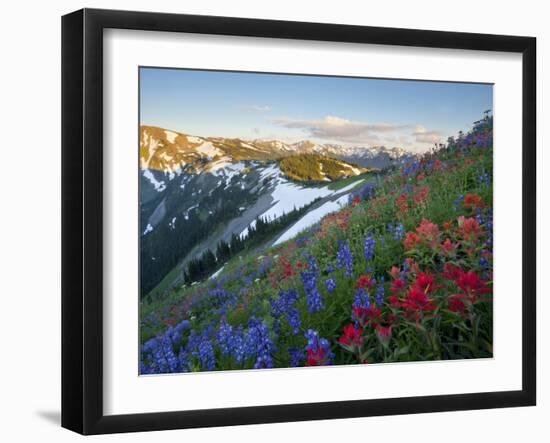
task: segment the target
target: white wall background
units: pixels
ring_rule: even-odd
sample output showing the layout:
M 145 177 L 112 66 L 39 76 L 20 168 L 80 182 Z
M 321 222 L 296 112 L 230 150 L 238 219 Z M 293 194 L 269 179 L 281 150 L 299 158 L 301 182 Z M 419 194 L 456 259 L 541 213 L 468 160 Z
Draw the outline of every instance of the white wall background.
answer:
M 422 0 L 414 2 L 403 0 L 371 3 L 346 0 L 327 2 L 303 0 L 247 1 L 200 0 L 192 3 L 161 0 L 64 1 L 36 2 L 18 0 L 3 3 L 0 30 L 0 149 L 2 161 L 0 168 L 0 300 L 0 436 L 3 441 L 76 441 L 84 438 L 59 427 L 60 397 L 60 15 L 82 7 L 127 9 L 384 26 L 537 36 L 538 40 L 539 253 L 539 276 L 550 264 L 550 259 L 542 253 L 545 246 L 550 248 L 548 232 L 539 228 L 549 222 L 549 179 L 542 177 L 543 168 L 550 174 L 549 156 L 543 152 L 544 131 L 550 119 L 550 97 L 541 80 L 550 74 L 550 32 L 544 2 L 534 0 L 489 2 L 462 0 L 452 3 Z M 367 441 L 452 442 L 477 441 L 546 441 L 550 435 L 550 384 L 545 376 L 550 369 L 550 325 L 544 322 L 544 313 L 550 306 L 544 295 L 550 291 L 550 282 L 539 277 L 539 366 L 538 407 L 283 424 L 94 437 L 94 441 L 170 442 L 180 441 L 269 442 L 314 440 L 319 442 L 352 439 Z

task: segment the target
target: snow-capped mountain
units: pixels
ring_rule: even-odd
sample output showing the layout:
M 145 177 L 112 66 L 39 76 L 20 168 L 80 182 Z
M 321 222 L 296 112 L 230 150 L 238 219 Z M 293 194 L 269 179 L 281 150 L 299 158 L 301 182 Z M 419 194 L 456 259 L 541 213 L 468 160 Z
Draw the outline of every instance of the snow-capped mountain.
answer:
M 149 126 L 141 126 L 140 142 L 140 161 L 142 169 L 161 171 L 171 174 L 177 174 L 186 169 L 188 173 L 212 172 L 224 167 L 229 164 L 245 160 L 255 160 L 259 161 L 276 160 L 293 155 L 304 154 L 316 154 L 354 163 L 365 168 L 375 168 L 382 169 L 397 163 L 401 163 L 414 159 L 417 155 L 397 147 L 387 148 L 383 146 L 376 147 L 346 146 L 334 144 L 318 144 L 308 140 L 292 143 L 287 143 L 277 140 L 246 140 L 217 137 L 197 137 L 161 128 Z
M 364 147 L 348 147 L 327 145 L 327 152 L 344 160 L 358 164 L 364 167 L 383 169 L 393 165 L 406 163 L 419 158 L 418 154 L 411 152 L 399 147 L 388 148 L 384 146 Z

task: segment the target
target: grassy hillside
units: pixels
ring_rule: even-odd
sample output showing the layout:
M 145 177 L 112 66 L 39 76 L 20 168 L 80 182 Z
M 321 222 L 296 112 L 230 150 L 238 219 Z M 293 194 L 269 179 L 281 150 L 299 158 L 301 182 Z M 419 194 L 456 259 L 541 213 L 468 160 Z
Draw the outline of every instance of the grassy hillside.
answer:
M 325 156 L 314 154 L 301 154 L 284 158 L 280 160 L 280 167 L 282 172 L 291 180 L 306 182 L 313 182 L 334 181 L 366 172 L 368 170 L 359 166 Z
M 165 300 L 141 305 L 141 373 L 157 373 L 256 368 L 492 357 L 492 117 L 486 116 L 465 135 L 450 140 L 446 147 L 387 175 L 375 185 L 369 184 L 353 192 L 348 207 L 327 216 L 319 223 L 296 238 L 268 251 L 261 258 L 247 252 L 233 257 L 215 278 L 198 285 L 182 287 Z

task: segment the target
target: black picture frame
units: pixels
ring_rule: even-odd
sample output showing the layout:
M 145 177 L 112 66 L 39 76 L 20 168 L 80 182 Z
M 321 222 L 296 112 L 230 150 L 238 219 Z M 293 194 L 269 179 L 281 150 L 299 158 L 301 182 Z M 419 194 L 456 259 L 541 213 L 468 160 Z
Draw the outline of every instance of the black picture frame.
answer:
M 340 418 L 525 406 L 536 405 L 536 38 L 372 27 L 173 14 L 83 9 L 64 16 L 62 20 L 62 426 L 82 434 L 95 434 Z M 122 415 L 103 415 L 103 301 L 102 296 L 103 274 L 103 147 L 103 31 L 108 28 L 324 41 L 507 52 L 522 54 L 523 74 L 522 123 L 523 239 L 522 295 L 522 389 L 515 391 L 427 396 L 300 404 L 276 405 Z

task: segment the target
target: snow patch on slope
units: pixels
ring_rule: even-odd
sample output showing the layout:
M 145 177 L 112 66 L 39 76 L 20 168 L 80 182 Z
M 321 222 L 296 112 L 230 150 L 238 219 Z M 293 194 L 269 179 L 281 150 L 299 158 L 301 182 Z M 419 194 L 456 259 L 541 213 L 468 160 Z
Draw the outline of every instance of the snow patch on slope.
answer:
M 312 202 L 316 199 L 328 196 L 335 192 L 327 187 L 317 188 L 305 188 L 287 181 L 280 180 L 271 193 L 272 198 L 275 204 L 261 216 L 269 220 L 278 218 L 284 214 L 291 212 L 294 208 L 298 209 Z
M 144 169 L 143 172 L 144 177 L 147 178 L 154 187 L 156 191 L 161 192 L 162 192 L 166 189 L 166 185 L 164 181 L 158 181 L 153 174 L 149 169 Z
M 209 170 L 210 173 L 214 173 L 219 170 L 221 170 L 231 165 L 231 161 L 232 159 L 226 156 L 224 156 L 213 162 L 208 166 Z
M 341 189 L 333 190 L 327 186 L 321 187 L 305 187 L 289 181 L 285 178 L 277 165 L 273 164 L 263 168 L 260 172 L 261 179 L 271 178 L 271 186 L 273 186 L 271 193 L 273 204 L 268 210 L 262 213 L 259 217 L 268 220 L 274 220 L 291 211 L 305 206 L 319 198 L 346 193 L 365 180 L 358 180 Z M 337 210 L 339 206 L 333 209 L 336 206 L 328 205 L 335 202 L 328 202 L 311 212 L 317 211 L 324 207 L 324 210 Z M 241 232 L 240 237 L 243 238 L 248 235 L 249 230 L 246 228 Z M 337 200 L 338 202 L 342 199 L 347 199 L 347 194 Z M 253 226 L 254 220 L 249 226 Z
M 212 158 L 218 155 L 220 156 L 223 155 L 223 151 L 222 151 L 214 146 L 213 146 L 211 142 L 205 142 L 196 148 L 197 152 L 207 157 Z
M 221 268 L 211 275 L 209 279 L 214 279 L 219 276 L 222 271 L 223 271 L 224 267 L 223 265 Z
M 348 199 L 348 195 L 344 195 L 335 201 L 330 201 L 325 203 L 319 207 L 307 213 L 278 238 L 273 245 L 278 245 L 293 238 L 301 232 L 317 223 L 325 216 L 333 212 L 339 211 L 341 209 L 347 204 Z
M 167 139 L 170 143 L 174 144 L 178 134 L 172 131 L 166 130 L 165 129 L 165 134 Z
M 216 176 L 225 179 L 226 188 L 228 187 L 232 179 L 235 175 L 240 174 L 245 170 L 246 166 L 243 162 L 233 163 L 227 161 L 222 162 L 213 169 L 210 169 L 209 173 L 210 172 Z M 222 183 L 218 182 L 218 186 Z M 223 158 L 228 159 L 227 156 Z
M 253 220 L 249 225 L 249 226 L 244 229 L 240 234 L 239 237 L 242 239 L 248 236 L 249 232 L 249 228 L 252 229 L 254 229 L 256 225 L 256 220 Z

